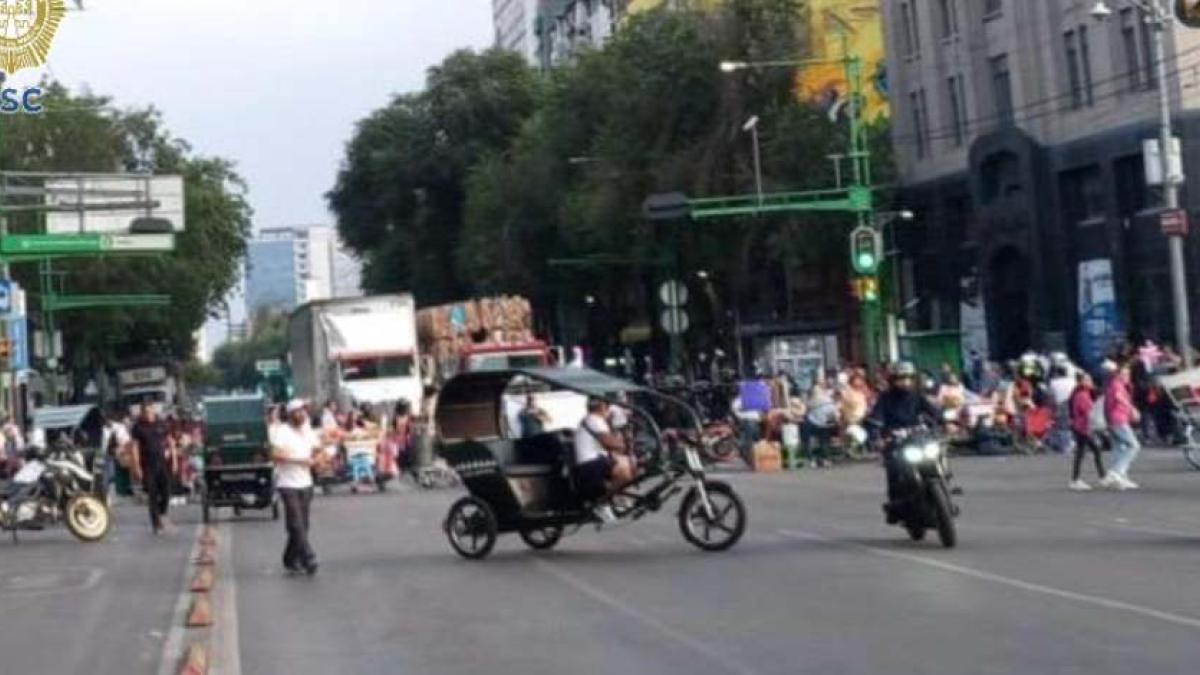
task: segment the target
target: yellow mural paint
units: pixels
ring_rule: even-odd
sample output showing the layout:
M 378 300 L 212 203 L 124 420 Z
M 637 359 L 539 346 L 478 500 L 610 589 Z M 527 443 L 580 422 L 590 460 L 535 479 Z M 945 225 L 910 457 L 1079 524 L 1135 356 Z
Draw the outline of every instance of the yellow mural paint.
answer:
M 801 4 L 797 18 L 802 45 L 807 45 L 806 53 L 795 55 L 778 55 L 778 59 L 840 59 L 846 51 L 862 59 L 863 88 L 866 98 L 863 119 L 873 121 L 889 115 L 881 9 L 877 0 L 809 0 Z M 843 64 L 838 63 L 808 65 L 797 69 L 796 88 L 799 97 L 831 111 L 844 102 L 848 88 Z M 625 12 L 630 15 L 668 5 L 667 0 L 630 0 Z M 688 6 L 712 9 L 721 4 L 719 0 L 692 0 Z

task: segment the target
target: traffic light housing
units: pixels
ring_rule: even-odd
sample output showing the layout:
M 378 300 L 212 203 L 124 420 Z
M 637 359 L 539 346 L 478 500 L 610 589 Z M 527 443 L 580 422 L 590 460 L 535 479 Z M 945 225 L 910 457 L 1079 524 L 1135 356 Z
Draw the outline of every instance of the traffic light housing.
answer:
M 878 232 L 873 227 L 863 226 L 857 228 L 851 232 L 851 245 L 850 249 L 852 268 L 859 274 L 865 276 L 874 276 L 878 270 L 883 257 L 882 242 Z
M 876 303 L 880 300 L 878 278 L 873 276 L 854 278 L 851 283 L 851 290 L 854 297 L 861 302 L 866 303 Z
M 875 303 L 879 301 L 879 289 L 877 277 L 872 276 L 865 277 L 860 280 L 861 289 L 860 298 L 863 302 L 870 303 Z

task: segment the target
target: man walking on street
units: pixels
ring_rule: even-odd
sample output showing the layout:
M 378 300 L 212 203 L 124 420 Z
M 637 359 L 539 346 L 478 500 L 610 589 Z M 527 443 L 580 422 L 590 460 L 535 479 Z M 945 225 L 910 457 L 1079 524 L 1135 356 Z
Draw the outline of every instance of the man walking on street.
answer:
M 287 423 L 276 428 L 270 440 L 272 447 L 272 459 L 276 466 L 276 484 L 284 506 L 287 541 L 282 560 L 285 568 L 292 573 L 304 572 L 312 576 L 319 568 L 308 538 L 310 507 L 313 495 L 312 469 L 314 462 L 314 453 L 320 453 L 320 439 L 310 425 L 304 402 L 295 398 L 286 405 Z
M 161 534 L 166 528 L 174 529 L 167 516 L 170 497 L 170 478 L 166 455 L 167 445 L 169 441 L 167 426 L 158 416 L 154 404 L 147 402 L 142 404 L 139 418 L 132 431 L 131 436 L 136 445 L 138 461 L 144 490 L 145 490 L 152 528 L 155 534 Z

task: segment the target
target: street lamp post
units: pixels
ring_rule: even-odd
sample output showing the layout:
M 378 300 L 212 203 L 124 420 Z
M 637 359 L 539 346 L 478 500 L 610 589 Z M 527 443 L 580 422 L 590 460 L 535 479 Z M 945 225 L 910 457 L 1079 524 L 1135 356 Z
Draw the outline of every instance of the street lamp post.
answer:
M 1123 0 L 1145 14 L 1144 20 L 1152 27 L 1153 54 L 1156 64 L 1160 120 L 1159 139 L 1159 160 L 1163 191 L 1163 204 L 1165 209 L 1173 211 L 1179 209 L 1179 185 L 1183 177 L 1171 175 L 1171 142 L 1173 138 L 1169 91 L 1167 87 L 1165 32 L 1171 20 L 1171 12 L 1165 0 Z M 1170 271 L 1173 305 L 1175 342 L 1187 367 L 1193 363 L 1191 337 L 1190 313 L 1188 305 L 1183 233 L 1173 233 L 1168 236 Z M 1106 20 L 1113 13 L 1104 0 L 1098 0 L 1092 10 L 1091 15 L 1098 20 Z
M 753 161 L 755 177 L 756 191 L 760 207 L 763 201 L 763 190 L 760 149 L 759 137 L 757 132 L 757 128 L 759 121 L 759 117 L 755 115 L 750 117 L 742 127 L 743 131 L 747 131 L 752 135 L 753 153 Z

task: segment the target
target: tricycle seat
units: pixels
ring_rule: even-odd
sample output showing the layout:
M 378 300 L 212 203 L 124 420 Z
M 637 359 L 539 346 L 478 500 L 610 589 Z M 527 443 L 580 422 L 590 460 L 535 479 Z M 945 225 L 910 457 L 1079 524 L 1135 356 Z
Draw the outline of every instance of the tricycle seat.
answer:
M 548 476 L 555 474 L 555 466 L 546 464 L 514 464 L 504 467 L 504 473 L 511 477 L 525 477 Z

